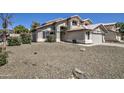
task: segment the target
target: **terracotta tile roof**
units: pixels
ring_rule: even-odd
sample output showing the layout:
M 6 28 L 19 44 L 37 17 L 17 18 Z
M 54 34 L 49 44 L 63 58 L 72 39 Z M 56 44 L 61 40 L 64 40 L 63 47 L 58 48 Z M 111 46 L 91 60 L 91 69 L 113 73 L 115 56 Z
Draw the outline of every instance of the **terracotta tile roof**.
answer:
M 84 27 L 87 29 L 92 29 L 92 30 L 96 28 L 101 25 L 103 24 L 91 24 L 93 25 L 88 25 Z
M 37 29 L 47 26 L 51 25 L 57 22 L 59 22 L 65 20 L 64 18 L 58 18 L 58 19 L 47 21 L 49 22 L 44 23 L 39 27 Z
M 64 20 L 64 18 L 59 18 L 57 19 L 51 20 L 46 22 L 45 24 L 51 24 L 55 22 L 58 22 Z
M 52 25 L 55 23 L 67 20 L 71 18 L 78 17 L 83 23 L 83 21 L 87 21 L 88 19 L 92 24 L 92 22 L 89 18 L 85 19 L 81 19 L 81 17 L 77 15 L 73 15 L 75 16 L 72 16 L 68 18 L 60 18 L 53 20 L 51 20 L 43 24 L 39 27 L 37 29 L 41 28 Z M 70 29 L 73 30 L 85 29 L 89 30 L 87 29 L 92 30 L 96 28 L 101 25 L 103 25 L 104 26 L 116 24 L 116 22 L 112 23 L 102 23 L 96 24 L 86 25 L 82 25 L 82 28 L 78 28 Z M 107 29 L 105 27 L 103 28 Z M 70 30 L 69 30 L 69 31 L 70 31 Z
M 75 30 L 73 31 L 78 30 L 93 30 L 101 25 L 102 24 L 95 24 L 91 25 L 86 25 L 88 26 L 84 25 L 83 26 L 78 28 L 74 28 L 70 30 L 67 31 L 70 31 Z
M 71 18 L 77 17 L 82 21 L 81 17 L 77 15 L 72 16 L 67 18 L 60 18 L 53 20 L 47 21 L 49 22 L 44 23 L 39 27 L 36 29 L 40 28 L 51 25 L 57 22 L 59 22 L 70 19 Z M 83 19 L 86 20 L 90 20 L 88 19 Z

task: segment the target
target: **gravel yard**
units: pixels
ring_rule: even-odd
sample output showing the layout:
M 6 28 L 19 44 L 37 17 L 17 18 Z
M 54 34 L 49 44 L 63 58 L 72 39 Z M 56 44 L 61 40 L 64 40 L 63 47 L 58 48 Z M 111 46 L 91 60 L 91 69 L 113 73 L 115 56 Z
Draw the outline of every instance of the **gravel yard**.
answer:
M 34 43 L 30 45 L 23 45 L 19 46 L 7 47 L 7 51 L 9 52 L 9 59 L 8 57 L 9 62 L 5 65 L 0 67 L 0 78 L 10 78 L 31 79 L 35 78 L 48 79 L 66 79 L 71 78 L 73 69 L 77 68 L 81 70 L 83 72 L 87 74 L 87 78 L 94 79 L 107 79 L 120 78 L 124 78 L 124 48 L 111 46 L 99 46 L 85 47 L 77 45 L 72 44 L 52 43 Z M 82 49 L 80 48 L 84 48 L 87 50 L 83 51 L 79 51 Z

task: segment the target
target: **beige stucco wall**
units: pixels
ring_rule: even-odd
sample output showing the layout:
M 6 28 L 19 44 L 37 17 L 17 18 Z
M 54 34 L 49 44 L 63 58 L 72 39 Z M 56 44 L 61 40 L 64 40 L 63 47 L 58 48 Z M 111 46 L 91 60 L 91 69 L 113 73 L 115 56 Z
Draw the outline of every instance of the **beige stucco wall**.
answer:
M 73 41 L 71 40 L 75 40 L 79 43 L 84 43 L 85 37 L 85 32 L 81 31 L 74 31 L 72 32 L 67 32 L 64 36 L 64 41 L 71 42 Z
M 88 37 L 86 33 L 87 31 L 85 33 L 84 31 L 85 37 L 85 41 L 83 42 L 88 43 L 93 43 L 92 40 L 92 31 L 89 31 L 90 33 L 90 39 L 88 39 Z
M 108 33 L 105 33 L 105 41 L 117 41 L 116 37 L 116 33 L 111 31 L 108 31 Z
M 117 40 L 120 41 L 121 41 L 121 34 L 117 34 L 116 37 Z
M 60 42 L 60 27 L 63 26 L 67 26 L 67 24 L 64 20 L 63 22 L 60 22 L 55 25 L 56 35 L 56 41 L 59 42 Z
M 72 18 L 67 21 L 62 21 L 62 22 L 59 22 L 55 24 L 55 29 L 54 29 L 56 33 L 56 40 L 57 42 L 60 42 L 60 28 L 61 26 L 66 26 L 68 28 L 68 30 L 72 30 L 72 29 L 79 28 L 79 27 L 82 27 L 82 25 L 79 19 L 79 18 L 76 18 L 76 17 Z M 45 39 L 43 38 L 43 31 L 50 31 L 53 30 L 53 26 L 48 26 L 38 30 L 36 34 L 32 34 L 37 36 L 34 36 L 35 38 L 38 38 L 36 39 L 37 42 L 40 42 L 40 41 L 45 41 Z M 72 22 L 74 20 L 78 22 L 78 25 L 77 26 L 74 26 L 72 25 Z M 79 37 L 77 36 L 78 33 L 75 34 L 75 37 Z M 71 37 L 71 36 L 74 37 L 74 36 L 72 36 L 72 35 L 70 36 Z M 79 36 L 80 37 L 80 36 Z
M 38 29 L 36 33 L 33 33 L 33 35 L 36 35 L 32 37 L 36 37 L 36 42 L 43 42 L 47 39 L 43 38 L 43 31 L 52 31 L 53 30 L 53 26 L 47 26 L 49 27 L 45 27 L 41 29 Z M 35 41 L 35 38 L 34 39 Z
M 69 30 L 81 27 L 82 26 L 80 20 L 77 18 L 70 18 L 72 19 L 68 20 L 68 26 Z M 77 26 L 73 26 L 72 23 L 73 19 L 75 21 L 77 21 L 78 25 Z
M 97 34 L 93 33 L 92 35 L 92 39 L 93 43 L 98 44 L 106 42 L 104 40 L 104 35 L 102 34 Z
M 93 43 L 98 43 L 96 44 L 100 43 L 104 43 L 105 41 L 104 34 L 107 32 L 104 32 L 102 28 L 99 27 L 95 29 L 94 30 L 92 33 L 92 39 Z
M 46 39 L 43 38 L 43 32 L 41 31 L 37 33 L 37 42 L 42 42 L 46 40 Z
M 68 32 L 64 35 L 64 41 L 72 42 L 72 40 L 75 40 L 79 43 L 103 43 L 104 41 L 104 36 L 102 31 L 100 31 L 102 30 L 98 28 L 93 31 L 89 31 L 90 33 L 90 39 L 88 39 L 87 33 L 86 35 L 87 30 L 78 31 L 74 31 Z

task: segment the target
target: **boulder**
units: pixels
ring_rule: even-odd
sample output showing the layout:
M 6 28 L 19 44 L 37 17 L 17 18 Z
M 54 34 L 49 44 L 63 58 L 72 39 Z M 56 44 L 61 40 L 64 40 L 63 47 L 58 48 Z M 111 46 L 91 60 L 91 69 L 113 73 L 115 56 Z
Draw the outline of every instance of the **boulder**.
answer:
M 83 72 L 77 68 L 75 68 L 72 72 L 74 78 L 77 79 L 87 79 L 87 77 L 86 73 Z

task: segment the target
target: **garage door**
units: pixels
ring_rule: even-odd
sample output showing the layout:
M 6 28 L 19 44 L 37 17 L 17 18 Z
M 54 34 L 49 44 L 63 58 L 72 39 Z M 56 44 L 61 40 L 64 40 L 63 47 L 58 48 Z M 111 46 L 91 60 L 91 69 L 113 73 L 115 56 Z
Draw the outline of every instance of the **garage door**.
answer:
M 92 37 L 93 43 L 102 43 L 103 41 L 103 35 L 101 34 L 92 34 Z

